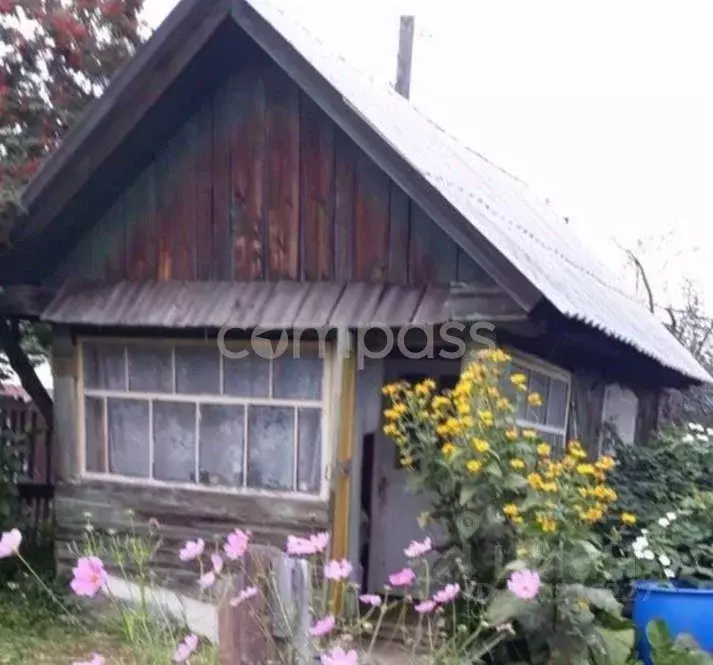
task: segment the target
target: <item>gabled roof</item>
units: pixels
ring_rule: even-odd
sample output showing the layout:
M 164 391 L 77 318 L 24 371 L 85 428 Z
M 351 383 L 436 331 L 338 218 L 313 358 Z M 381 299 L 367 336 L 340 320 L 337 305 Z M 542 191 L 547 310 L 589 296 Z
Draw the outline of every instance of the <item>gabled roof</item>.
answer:
M 331 51 L 274 0 L 183 0 L 150 42 L 87 117 L 87 122 L 68 141 L 29 187 L 27 205 L 31 208 L 54 179 L 61 179 L 64 162 L 102 128 L 102 115 L 112 112 L 106 101 L 125 104 L 131 91 L 130 78 L 149 68 L 156 53 L 168 49 L 172 38 L 185 29 L 188 19 L 194 20 L 200 7 L 216 26 L 221 6 L 355 141 L 467 251 L 528 311 L 544 296 L 562 315 L 582 322 L 631 347 L 692 381 L 711 382 L 711 377 L 644 306 L 629 297 L 617 285 L 617 277 L 601 264 L 560 218 L 521 183 L 444 132 L 388 86 L 378 84 Z M 179 40 L 172 48 L 182 48 Z

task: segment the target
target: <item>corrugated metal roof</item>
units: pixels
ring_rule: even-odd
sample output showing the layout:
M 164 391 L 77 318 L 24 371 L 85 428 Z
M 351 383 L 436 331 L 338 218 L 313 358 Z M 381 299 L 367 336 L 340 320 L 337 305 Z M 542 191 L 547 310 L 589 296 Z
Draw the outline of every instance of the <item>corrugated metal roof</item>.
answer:
M 284 10 L 268 0 L 247 0 L 344 98 L 358 113 L 471 223 L 564 315 L 583 322 L 653 358 L 661 364 L 695 380 L 711 382 L 711 377 L 644 306 L 633 300 L 617 286 L 617 279 L 550 208 L 539 200 L 520 182 L 445 133 L 387 85 L 378 84 L 325 47 L 316 37 Z
M 69 285 L 63 288 L 43 314 L 42 319 L 49 322 L 77 325 L 182 328 L 221 328 L 227 326 L 244 329 L 261 328 L 288 329 L 424 325 L 478 317 L 491 321 L 514 320 L 525 316 L 500 289 L 490 287 L 402 286 L 361 283 L 305 282 L 278 282 L 127 282 L 106 286 L 94 284 Z

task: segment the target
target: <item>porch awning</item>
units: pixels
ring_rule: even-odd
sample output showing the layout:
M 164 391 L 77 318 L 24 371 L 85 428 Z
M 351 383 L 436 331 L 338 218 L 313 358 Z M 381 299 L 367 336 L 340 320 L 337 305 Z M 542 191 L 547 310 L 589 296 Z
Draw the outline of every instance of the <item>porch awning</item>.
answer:
M 432 324 L 463 320 L 511 321 L 525 319 L 525 313 L 497 287 L 464 285 L 420 286 L 358 283 L 318 282 L 307 283 L 282 281 L 278 282 L 124 282 L 108 285 L 82 283 L 64 286 L 42 314 L 42 320 L 52 323 L 88 326 L 172 328 L 176 329 L 233 327 L 238 328 L 296 329 L 382 326 L 395 327 Z

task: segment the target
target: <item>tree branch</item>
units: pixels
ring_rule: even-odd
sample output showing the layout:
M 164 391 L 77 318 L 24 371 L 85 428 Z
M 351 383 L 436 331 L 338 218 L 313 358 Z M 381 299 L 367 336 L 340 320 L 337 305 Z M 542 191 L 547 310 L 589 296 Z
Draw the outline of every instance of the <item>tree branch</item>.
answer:
M 44 418 L 47 425 L 51 427 L 53 420 L 53 401 L 39 379 L 27 355 L 21 347 L 19 336 L 5 320 L 0 319 L 0 346 L 5 352 L 12 368 L 18 376 L 24 389 L 31 398 Z
M 655 302 L 653 292 L 647 275 L 642 263 L 632 250 L 627 249 L 626 252 L 630 260 L 634 265 L 639 275 L 641 276 L 642 282 L 646 291 L 648 300 L 648 308 L 651 313 L 655 313 Z

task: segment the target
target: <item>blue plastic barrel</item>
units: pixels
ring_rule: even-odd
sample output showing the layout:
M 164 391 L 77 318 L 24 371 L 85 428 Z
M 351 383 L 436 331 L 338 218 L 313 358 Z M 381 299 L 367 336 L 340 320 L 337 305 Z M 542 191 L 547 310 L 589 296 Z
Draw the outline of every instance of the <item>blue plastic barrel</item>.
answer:
M 711 619 L 713 612 L 713 589 L 700 589 L 677 587 L 666 587 L 656 582 L 638 582 L 635 587 L 635 593 L 633 607 L 633 619 L 637 636 L 637 646 L 639 657 L 646 665 L 653 665 L 645 629 L 651 620 L 663 619 L 674 638 L 681 634 L 687 634 L 694 638 L 700 647 L 708 652 L 713 653 L 713 623 Z

